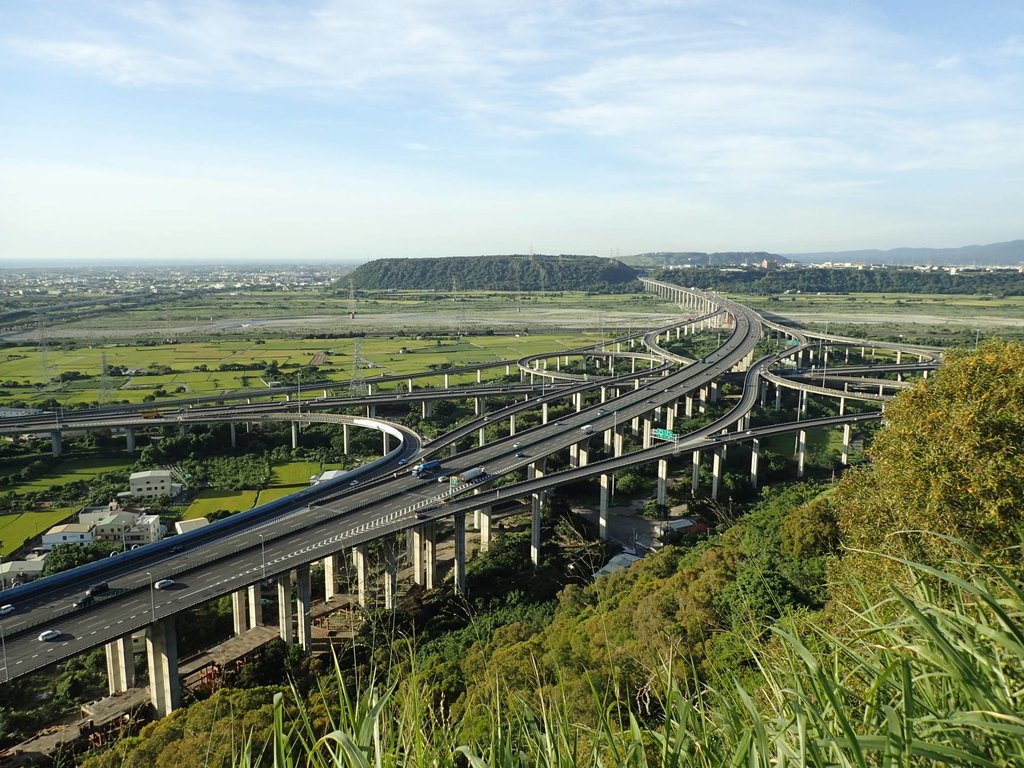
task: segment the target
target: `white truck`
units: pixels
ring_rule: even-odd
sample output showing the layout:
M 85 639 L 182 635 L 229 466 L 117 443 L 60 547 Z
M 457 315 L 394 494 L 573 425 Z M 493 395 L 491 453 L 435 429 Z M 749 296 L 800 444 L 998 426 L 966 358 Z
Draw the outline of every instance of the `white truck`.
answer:
M 486 475 L 486 468 L 481 466 L 466 470 L 455 476 L 459 481 L 465 483 L 478 479 Z

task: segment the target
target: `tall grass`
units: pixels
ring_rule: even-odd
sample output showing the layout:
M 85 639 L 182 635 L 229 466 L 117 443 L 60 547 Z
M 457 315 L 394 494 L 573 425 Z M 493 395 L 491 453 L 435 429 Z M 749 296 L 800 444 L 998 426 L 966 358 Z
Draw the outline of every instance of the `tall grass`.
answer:
M 435 699 L 417 674 L 402 680 L 372 679 L 349 695 L 336 666 L 336 699 L 327 723 L 315 722 L 308 704 L 297 698 L 298 717 L 287 719 L 282 698 L 275 702 L 277 717 L 272 745 L 248 745 L 236 765 L 274 764 L 275 768 L 309 767 L 462 766 L 497 768 L 604 766 L 684 768 L 823 766 L 846 768 L 901 768 L 907 766 L 1024 766 L 1024 591 L 1010 573 L 965 547 L 972 558 L 943 569 L 902 561 L 914 577 L 912 589 L 894 590 L 886 603 L 852 605 L 849 630 L 840 634 L 806 627 L 799 631 L 781 622 L 773 631 L 775 641 L 754 651 L 759 667 L 756 690 L 734 682 L 683 693 L 667 664 L 652 708 L 657 717 L 629 711 L 614 695 L 593 690 L 593 718 L 586 724 L 572 721 L 568 704 L 538 682 L 528 700 L 509 691 L 494 690 L 490 702 L 490 731 L 484 738 L 466 739 L 459 726 L 430 704 Z

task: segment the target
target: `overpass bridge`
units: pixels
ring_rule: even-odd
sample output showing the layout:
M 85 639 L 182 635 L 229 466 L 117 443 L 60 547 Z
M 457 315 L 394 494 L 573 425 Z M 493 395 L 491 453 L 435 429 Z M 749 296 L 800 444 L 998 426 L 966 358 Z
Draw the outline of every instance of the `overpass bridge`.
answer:
M 529 499 L 531 510 L 531 559 L 540 563 L 540 503 L 546 491 L 577 479 L 597 478 L 600 485 L 600 528 L 605 535 L 611 479 L 615 473 L 636 465 L 658 462 L 658 502 L 664 502 L 669 458 L 687 452 L 693 456 L 695 489 L 702 455 L 712 455 L 712 496 L 717 498 L 724 452 L 735 443 L 751 443 L 751 482 L 758 484 L 760 441 L 775 434 L 797 432 L 801 448 L 798 472 L 802 471 L 806 430 L 820 425 L 844 428 L 844 453 L 848 450 L 850 424 L 882 418 L 880 411 L 751 428 L 749 415 L 763 397 L 770 367 L 802 352 L 808 342 L 804 337 L 767 326 L 756 313 L 736 302 L 656 281 L 645 281 L 645 285 L 697 312 L 697 318 L 721 317 L 731 332 L 718 349 L 678 369 L 670 360 L 648 371 L 576 383 L 480 417 L 424 448 L 412 431 L 370 419 L 371 428 L 390 429 L 398 445 L 380 459 L 334 483 L 314 487 L 182 536 L 1 593 L 0 600 L 17 606 L 14 613 L 0 620 L 4 656 L 1 674 L 5 683 L 99 645 L 106 645 L 111 692 L 123 691 L 132 684 L 131 633 L 147 628 L 151 699 L 158 716 L 178 706 L 175 615 L 206 601 L 231 594 L 237 633 L 262 623 L 262 585 L 272 584 L 278 595 L 277 628 L 282 639 L 309 647 L 311 606 L 310 564 L 324 562 L 326 598 L 335 594 L 339 558 L 352 552 L 360 601 L 367 595 L 369 544 L 383 542 L 385 606 L 393 607 L 397 584 L 396 536 L 403 532 L 412 542 L 414 580 L 428 588 L 435 586 L 438 523 L 450 520 L 455 536 L 454 587 L 465 590 L 466 515 L 479 519 L 482 547 L 487 548 L 494 507 L 511 499 Z M 510 418 L 510 435 L 488 443 L 481 432 L 481 445 L 446 458 L 446 473 L 486 465 L 489 479 L 527 477 L 496 488 L 485 482 L 444 486 L 397 470 L 398 461 L 427 456 L 479 430 L 494 418 Z M 713 384 L 735 368 L 744 372 L 741 396 L 724 416 L 697 430 L 663 443 L 654 442 L 654 425 L 662 422 L 671 433 L 685 403 L 685 416 L 712 399 Z M 791 334 L 799 347 L 752 361 L 755 348 L 765 330 Z M 85 610 L 68 610 L 85 583 L 109 582 L 111 590 Z M 517 433 L 514 415 L 530 407 L 544 409 L 541 425 Z M 551 399 L 572 396 L 575 410 L 553 421 L 545 413 Z M 570 468 L 547 474 L 546 457 L 569 450 Z M 629 427 L 642 434 L 642 449 L 624 453 L 624 431 Z M 609 450 L 609 458 L 591 462 L 591 442 L 600 439 Z M 37 634 L 49 628 L 61 632 L 56 642 L 39 642 Z M 174 578 L 175 589 L 155 590 L 156 580 Z M 779 377 L 788 385 L 813 390 L 815 386 Z M 269 415 L 286 420 L 298 415 L 290 413 Z M 601 400 L 587 405 L 587 392 Z

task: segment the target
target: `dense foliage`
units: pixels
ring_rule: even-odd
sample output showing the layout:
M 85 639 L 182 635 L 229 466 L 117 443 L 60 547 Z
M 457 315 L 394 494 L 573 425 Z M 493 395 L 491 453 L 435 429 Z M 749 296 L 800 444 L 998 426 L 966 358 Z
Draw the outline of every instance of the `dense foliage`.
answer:
M 756 295 L 772 295 L 788 292 L 860 293 L 965 294 L 1007 296 L 1024 295 L 1024 273 L 1004 271 L 995 272 L 969 271 L 952 274 L 945 271 L 926 271 L 909 268 L 853 269 L 809 268 L 767 270 L 760 268 L 732 269 L 694 268 L 682 271 L 674 270 L 660 273 L 664 279 L 702 289 Z
M 443 291 L 464 290 L 627 292 L 638 290 L 637 271 L 619 261 L 590 256 L 502 255 L 503 256 L 452 257 L 428 259 L 379 259 L 360 266 L 350 275 L 354 286 L 361 290 L 408 290 L 417 289 Z

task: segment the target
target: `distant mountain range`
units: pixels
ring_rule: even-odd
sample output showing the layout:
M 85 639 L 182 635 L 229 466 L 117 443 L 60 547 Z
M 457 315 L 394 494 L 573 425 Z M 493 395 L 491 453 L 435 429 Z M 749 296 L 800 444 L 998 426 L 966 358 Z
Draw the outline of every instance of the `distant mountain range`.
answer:
M 786 254 L 787 259 L 799 262 L 840 262 L 912 265 L 937 265 L 982 266 L 1017 265 L 1024 262 L 1024 239 L 984 245 L 971 245 L 955 248 L 898 248 L 886 250 L 866 250 Z
M 701 266 L 706 267 L 725 267 L 746 264 L 758 264 L 766 260 L 778 263 L 797 262 L 807 263 L 842 262 L 890 265 L 907 265 L 1014 266 L 1024 262 L 1024 239 L 984 245 L 971 245 L 955 248 L 906 248 L 776 254 L 768 252 L 653 252 L 621 257 L 620 261 L 635 267 Z

